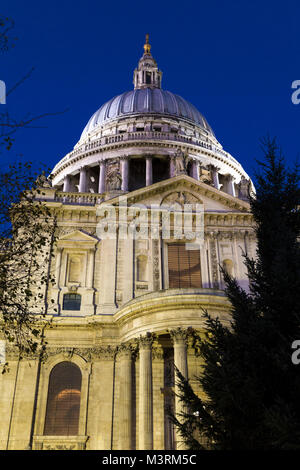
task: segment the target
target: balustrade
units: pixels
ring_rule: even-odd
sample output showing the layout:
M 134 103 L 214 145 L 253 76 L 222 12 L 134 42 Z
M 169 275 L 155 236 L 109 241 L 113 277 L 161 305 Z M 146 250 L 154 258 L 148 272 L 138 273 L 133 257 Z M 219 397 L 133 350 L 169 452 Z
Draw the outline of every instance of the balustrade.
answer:
M 186 136 L 181 134 L 177 134 L 169 132 L 155 131 L 137 131 L 135 132 L 131 132 L 102 137 L 91 142 L 82 145 L 71 152 L 67 156 L 62 159 L 56 167 L 58 169 L 63 164 L 76 157 L 89 151 L 99 149 L 105 146 L 120 142 L 126 142 L 138 140 L 168 140 L 189 143 L 209 150 L 213 149 L 211 144 L 204 141 L 193 136 Z M 215 151 L 234 161 L 228 154 L 220 149 L 215 148 Z

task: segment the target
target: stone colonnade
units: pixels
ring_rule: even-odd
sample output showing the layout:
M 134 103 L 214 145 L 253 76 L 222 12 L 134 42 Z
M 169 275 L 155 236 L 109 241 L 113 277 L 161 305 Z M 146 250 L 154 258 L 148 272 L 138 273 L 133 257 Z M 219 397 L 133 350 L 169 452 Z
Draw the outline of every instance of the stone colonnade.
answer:
M 121 188 L 124 192 L 129 190 L 129 176 L 130 168 L 129 157 L 120 157 L 121 168 L 120 168 L 122 180 L 122 184 Z M 106 191 L 106 160 L 102 160 L 98 162 L 99 168 L 98 173 L 99 174 L 98 181 L 98 193 L 101 194 Z M 78 192 L 80 193 L 89 192 L 88 181 L 88 166 L 81 166 L 79 174 L 79 179 Z M 145 158 L 146 175 L 145 182 L 145 186 L 150 186 L 153 182 L 153 156 L 147 155 Z M 200 161 L 193 159 L 192 161 L 191 176 L 197 180 L 199 180 L 199 171 Z M 72 192 L 71 175 L 66 175 L 63 184 L 63 192 Z M 216 189 L 220 189 L 218 174 L 218 170 L 216 167 L 212 167 L 212 175 L 213 183 Z M 170 178 L 176 175 L 174 165 L 173 158 L 170 158 L 169 173 Z
M 149 450 L 153 449 L 153 397 L 152 374 L 152 345 L 154 338 L 151 333 L 147 333 L 145 336 L 141 336 L 138 342 L 139 346 L 139 406 L 137 415 L 139 432 L 138 437 L 137 448 L 141 450 Z M 120 449 L 128 450 L 132 449 L 132 408 L 133 404 L 132 375 L 132 350 L 130 345 L 122 344 L 119 349 L 120 361 L 120 388 L 122 391 L 120 398 L 119 444 Z M 188 330 L 182 328 L 178 328 L 170 331 L 170 335 L 173 342 L 174 352 L 174 364 L 180 371 L 184 377 L 188 378 L 187 355 L 187 344 Z M 182 404 L 175 395 L 175 411 L 176 415 L 184 410 Z M 184 444 L 180 441 L 180 437 L 175 431 L 176 435 L 177 449 L 184 449 Z M 178 394 L 178 388 L 175 381 L 174 393 Z

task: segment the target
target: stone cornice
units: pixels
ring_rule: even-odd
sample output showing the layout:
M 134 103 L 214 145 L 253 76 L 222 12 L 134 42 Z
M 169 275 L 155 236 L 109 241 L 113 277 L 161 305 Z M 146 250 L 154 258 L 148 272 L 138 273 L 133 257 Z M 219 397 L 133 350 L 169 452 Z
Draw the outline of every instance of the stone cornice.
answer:
M 95 346 L 90 349 L 91 356 L 94 360 L 95 358 L 106 361 L 110 361 L 114 359 L 114 358 L 117 353 L 117 346 L 113 346 L 107 345 L 106 346 L 102 345 L 103 346 Z
M 90 359 L 90 349 L 88 348 L 65 347 L 64 347 L 48 347 L 45 352 L 43 360 L 46 361 L 49 357 L 57 355 L 62 355 L 66 360 L 70 360 L 73 356 L 74 355 L 78 355 L 84 359 L 84 360 L 89 361 Z
M 77 355 L 81 357 L 86 361 L 89 362 L 92 360 L 98 359 L 107 361 L 113 360 L 117 352 L 117 347 L 109 345 L 98 345 L 100 346 L 82 347 L 47 347 L 43 360 L 46 361 L 49 357 L 57 355 L 61 355 L 67 360 L 71 360 L 74 355 Z
M 18 360 L 21 355 L 22 360 L 25 360 L 38 359 L 39 355 L 39 351 L 33 352 L 25 352 L 20 353 L 18 347 L 6 342 L 5 349 L 5 356 L 8 361 L 11 360 Z
M 174 292 L 172 296 L 171 291 L 158 293 L 154 296 L 150 294 L 142 296 L 130 302 L 114 314 L 114 322 L 119 328 L 120 336 L 124 341 L 128 341 L 150 329 L 153 333 L 169 330 L 179 326 L 187 328 L 192 324 L 197 328 L 204 328 L 205 321 L 202 315 L 202 309 L 208 310 L 212 315 L 216 315 L 225 323 L 229 322 L 230 302 L 221 291 L 216 291 L 212 289 L 210 294 L 207 292 L 211 289 L 203 289 L 203 295 L 200 293 L 186 292 L 179 295 Z M 134 322 L 138 317 L 139 323 Z M 186 312 L 182 317 L 181 312 Z
M 238 198 L 234 197 L 211 186 L 186 175 L 179 175 L 139 189 L 126 193 L 122 194 L 122 198 L 126 198 L 127 206 L 161 194 L 167 195 L 166 193 L 170 191 L 185 191 L 197 198 L 204 196 L 212 200 L 220 203 L 228 207 L 228 212 L 233 214 L 238 213 L 247 213 L 252 218 L 249 203 Z M 103 204 L 109 204 L 118 206 L 119 202 L 119 196 L 106 200 L 100 194 L 84 193 L 63 193 L 57 190 L 57 196 L 55 192 L 54 200 L 45 204 L 55 205 L 57 211 L 60 216 L 64 213 L 73 211 L 80 212 L 88 212 L 93 211 L 96 206 Z M 79 202 L 85 198 L 89 200 L 87 204 Z M 69 201 L 67 206 L 60 199 Z M 74 204 L 69 202 L 74 199 Z M 224 215 L 219 213 L 221 218 Z
M 256 236 L 254 230 L 251 230 L 251 226 L 250 228 L 246 227 L 244 229 L 226 230 L 209 230 L 206 226 L 205 229 L 205 239 L 208 240 L 229 240 L 231 241 L 244 239 L 246 236 L 250 240 L 256 240 Z

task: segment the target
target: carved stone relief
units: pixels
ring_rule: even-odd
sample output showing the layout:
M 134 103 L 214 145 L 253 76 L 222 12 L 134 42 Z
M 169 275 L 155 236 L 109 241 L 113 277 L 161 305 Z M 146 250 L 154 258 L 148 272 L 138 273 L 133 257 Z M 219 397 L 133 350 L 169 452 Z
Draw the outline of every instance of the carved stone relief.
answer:
M 218 274 L 218 265 L 216 247 L 216 242 L 214 239 L 210 239 L 209 242 L 210 251 L 211 265 L 212 286 L 214 289 L 218 289 L 219 287 Z
M 185 154 L 179 149 L 178 149 L 175 154 L 173 158 L 174 174 L 174 176 L 182 175 L 183 174 L 187 174 L 187 170 L 188 162 L 189 158 L 187 154 Z
M 157 292 L 160 288 L 160 279 L 159 260 L 159 244 L 158 240 L 153 240 L 153 290 Z
M 173 204 L 177 203 L 181 205 L 181 207 L 186 204 L 200 204 L 203 202 L 202 201 L 191 193 L 187 191 L 174 191 L 163 198 L 161 202 L 161 206 L 169 206 Z
M 106 168 L 106 191 L 110 191 L 121 190 L 122 178 L 120 170 L 120 164 L 119 160 L 113 159 L 108 162 Z

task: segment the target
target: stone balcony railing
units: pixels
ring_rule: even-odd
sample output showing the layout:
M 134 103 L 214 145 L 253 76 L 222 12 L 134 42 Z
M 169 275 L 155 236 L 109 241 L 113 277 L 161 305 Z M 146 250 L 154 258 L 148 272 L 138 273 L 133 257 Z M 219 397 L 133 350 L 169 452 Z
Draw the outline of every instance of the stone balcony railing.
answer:
M 63 202 L 64 204 L 79 205 L 88 205 L 92 206 L 101 202 L 102 202 L 103 199 L 100 194 L 92 193 L 65 192 L 61 191 L 56 191 L 55 193 L 54 200 L 57 202 Z
M 65 451 L 76 450 L 85 450 L 87 441 L 89 436 L 81 436 L 75 435 L 77 436 L 34 436 L 32 450 L 45 450 L 52 451 L 61 450 Z
M 228 153 L 221 149 L 193 136 L 185 136 L 185 135 L 167 132 L 153 131 L 142 131 L 138 132 L 131 132 L 106 136 L 81 145 L 68 154 L 58 163 L 54 169 L 54 173 L 63 165 L 75 158 L 88 152 L 93 152 L 116 143 L 139 141 L 139 140 L 144 141 L 166 140 L 176 142 L 181 142 L 197 146 L 214 152 L 222 156 L 240 166 L 240 164 Z

